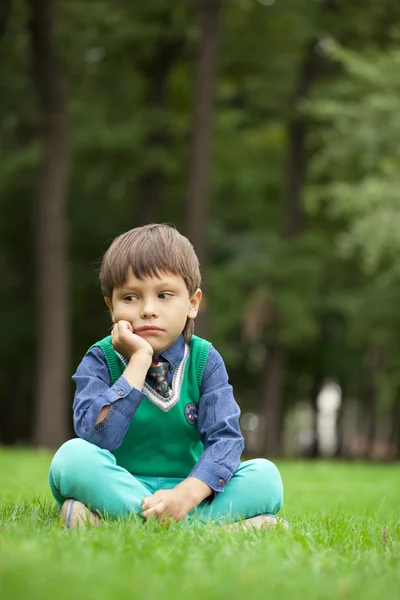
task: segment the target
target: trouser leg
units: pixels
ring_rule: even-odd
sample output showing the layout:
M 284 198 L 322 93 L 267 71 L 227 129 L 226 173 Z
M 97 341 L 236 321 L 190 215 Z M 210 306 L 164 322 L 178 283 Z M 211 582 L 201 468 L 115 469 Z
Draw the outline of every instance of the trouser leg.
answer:
M 60 507 L 66 499 L 72 498 L 79 501 L 102 515 L 107 515 L 113 518 L 128 516 L 132 512 L 136 513 L 140 511 L 142 499 L 153 492 L 125 469 L 117 465 L 115 456 L 108 451 L 81 439 L 74 439 L 65 443 L 56 453 L 51 464 L 49 475 L 49 482 L 54 496 Z
M 255 459 L 241 463 L 238 469 L 226 486 L 224 492 L 217 494 L 215 499 L 209 504 L 202 504 L 198 510 L 198 516 L 203 520 L 210 520 L 218 521 L 226 519 L 236 521 L 262 514 L 276 514 L 283 505 L 283 486 L 280 474 L 276 466 L 271 462 L 265 459 Z

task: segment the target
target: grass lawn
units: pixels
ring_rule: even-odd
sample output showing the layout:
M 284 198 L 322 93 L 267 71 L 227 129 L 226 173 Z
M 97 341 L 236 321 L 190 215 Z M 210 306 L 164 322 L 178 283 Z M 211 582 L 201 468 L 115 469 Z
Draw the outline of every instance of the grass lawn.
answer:
M 261 531 L 233 533 L 211 526 L 200 529 L 172 527 L 166 530 L 155 524 L 144 526 L 133 523 L 105 523 L 102 529 L 64 530 L 58 526 L 57 515 L 47 485 L 48 453 L 0 450 L 0 599 L 5 600 L 121 599 L 162 600 L 185 598 L 190 600 L 223 598 L 253 600 L 264 600 L 353 598 L 359 600 L 400 597 L 400 465 L 385 465 L 285 462 L 279 463 L 285 486 L 285 506 L 280 514 L 291 522 L 290 531 Z

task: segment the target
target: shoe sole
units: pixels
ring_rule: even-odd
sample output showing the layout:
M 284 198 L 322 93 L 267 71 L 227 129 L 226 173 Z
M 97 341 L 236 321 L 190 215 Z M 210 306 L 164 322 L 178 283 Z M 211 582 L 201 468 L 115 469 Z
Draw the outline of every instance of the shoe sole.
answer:
M 289 524 L 286 520 L 276 516 L 268 514 L 258 515 L 235 523 L 229 526 L 230 531 L 247 531 L 251 529 L 267 529 L 271 527 L 280 527 L 287 530 L 289 528 Z
M 63 505 L 60 514 L 61 520 L 66 528 L 83 527 L 89 525 L 99 527 L 101 523 L 99 515 L 96 514 L 91 511 L 81 502 L 74 500 L 66 500 Z

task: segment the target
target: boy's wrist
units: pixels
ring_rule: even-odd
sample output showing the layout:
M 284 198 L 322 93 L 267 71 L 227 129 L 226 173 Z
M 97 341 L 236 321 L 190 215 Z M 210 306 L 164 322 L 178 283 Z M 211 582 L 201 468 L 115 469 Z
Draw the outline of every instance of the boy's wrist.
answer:
M 139 349 L 134 351 L 129 360 L 129 364 L 132 362 L 136 364 L 140 364 L 142 363 L 147 366 L 147 371 L 150 367 L 152 362 L 152 354 L 146 350 L 144 349 Z
M 191 505 L 191 508 L 195 507 L 211 494 L 213 490 L 206 484 L 202 481 L 194 477 L 189 477 L 181 482 L 175 489 L 181 494 L 184 501 Z
M 130 385 L 138 390 L 142 390 L 147 373 L 151 365 L 152 359 L 152 355 L 145 350 L 139 349 L 131 357 L 125 370 L 123 375 Z

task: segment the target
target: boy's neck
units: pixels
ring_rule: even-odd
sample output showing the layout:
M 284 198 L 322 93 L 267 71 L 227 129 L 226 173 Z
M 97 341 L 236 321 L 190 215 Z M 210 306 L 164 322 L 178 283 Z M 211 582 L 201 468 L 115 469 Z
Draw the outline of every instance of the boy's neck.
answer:
M 163 351 L 153 355 L 155 357 L 162 356 L 168 360 L 171 364 L 175 362 L 183 357 L 184 347 L 185 345 L 182 332 L 175 341 Z

